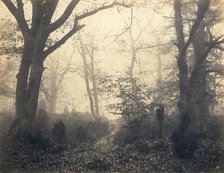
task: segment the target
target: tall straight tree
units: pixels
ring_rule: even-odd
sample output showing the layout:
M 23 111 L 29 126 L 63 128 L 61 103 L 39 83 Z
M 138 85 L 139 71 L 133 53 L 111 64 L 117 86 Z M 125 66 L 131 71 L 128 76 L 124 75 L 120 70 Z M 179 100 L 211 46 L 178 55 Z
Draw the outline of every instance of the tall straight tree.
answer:
M 81 33 L 79 33 L 79 38 L 80 46 L 76 46 L 79 53 L 82 58 L 84 67 L 84 75 L 86 87 L 87 94 L 89 99 L 90 109 L 92 116 L 96 119 L 98 119 L 100 115 L 99 110 L 99 109 L 98 90 L 96 78 L 95 62 L 95 52 L 96 48 L 92 37 L 91 42 L 90 44 L 85 44 L 82 39 Z
M 57 30 L 62 27 L 71 15 L 76 7 L 80 0 L 71 0 L 67 7 L 62 14 L 56 21 L 52 21 L 52 19 L 59 2 L 59 0 L 29 0 L 32 6 L 31 10 L 32 16 L 31 22 L 29 25 L 26 20 L 25 14 L 29 14 L 24 11 L 24 0 L 18 0 L 14 3 L 13 1 L 9 0 L 2 0 L 2 1 L 16 20 L 21 31 L 23 36 L 24 43 L 22 56 L 19 71 L 17 75 L 16 98 L 16 119 L 11 127 L 11 134 L 18 134 L 18 132 L 27 132 L 31 130 L 32 126 L 35 121 L 38 102 L 39 91 L 40 87 L 41 80 L 44 69 L 43 63 L 46 58 L 53 52 L 67 41 L 71 37 L 78 31 L 84 27 L 84 25 L 79 25 L 79 21 L 87 17 L 95 14 L 105 9 L 111 8 L 117 5 L 128 7 L 130 6 L 123 3 L 115 2 L 110 4 L 95 8 L 80 15 L 76 16 L 74 20 L 74 24 L 71 30 L 60 39 L 51 46 L 49 47 L 46 46 L 50 36 Z

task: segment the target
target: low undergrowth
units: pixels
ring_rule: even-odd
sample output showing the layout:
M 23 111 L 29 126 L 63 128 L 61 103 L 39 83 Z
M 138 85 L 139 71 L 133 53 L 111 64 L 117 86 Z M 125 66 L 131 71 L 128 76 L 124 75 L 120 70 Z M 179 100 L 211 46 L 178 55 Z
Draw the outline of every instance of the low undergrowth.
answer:
M 122 147 L 114 146 L 111 148 L 107 148 L 103 146 L 97 146 L 92 143 L 90 144 L 82 144 L 77 147 L 66 145 L 53 145 L 45 146 L 45 148 L 32 148 L 32 150 L 29 154 L 25 153 L 8 158 L 2 165 L 1 169 L 5 171 L 20 171 L 39 172 L 37 171 L 46 172 L 77 172 L 84 171 L 82 172 L 116 171 L 120 172 L 127 171 L 136 171 L 140 172 L 145 171 L 159 171 L 174 172 L 190 171 L 188 172 L 197 171 L 219 171 L 224 169 L 224 152 L 222 148 L 222 143 L 207 139 L 202 140 L 199 147 L 196 151 L 191 159 L 178 159 L 172 151 L 172 144 L 168 138 L 163 139 L 141 140 L 132 144 L 128 144 Z

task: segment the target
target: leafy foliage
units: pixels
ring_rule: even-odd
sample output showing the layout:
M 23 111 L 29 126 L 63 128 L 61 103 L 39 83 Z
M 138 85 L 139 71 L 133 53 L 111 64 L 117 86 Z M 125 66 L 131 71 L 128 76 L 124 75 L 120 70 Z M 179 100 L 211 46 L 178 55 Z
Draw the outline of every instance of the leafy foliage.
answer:
M 153 104 L 151 104 L 152 101 L 150 97 L 150 90 L 144 84 L 140 84 L 137 80 L 138 79 L 124 78 L 118 78 L 114 80 L 110 79 L 105 79 L 101 84 L 108 95 L 108 96 L 116 99 L 115 103 L 110 104 L 109 107 L 110 112 L 114 114 L 121 115 L 124 120 L 126 124 L 124 127 L 128 128 L 132 133 L 136 133 L 136 136 L 140 128 L 142 122 L 149 116 L 153 109 Z

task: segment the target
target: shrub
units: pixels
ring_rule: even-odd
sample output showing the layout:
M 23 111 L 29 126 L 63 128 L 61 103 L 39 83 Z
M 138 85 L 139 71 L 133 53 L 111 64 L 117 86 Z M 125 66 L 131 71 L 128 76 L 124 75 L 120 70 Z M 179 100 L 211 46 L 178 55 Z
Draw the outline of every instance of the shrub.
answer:
M 176 155 L 178 158 L 185 159 L 189 159 L 193 156 L 194 152 L 198 149 L 200 140 L 202 136 L 200 134 L 196 134 L 189 132 L 184 134 L 178 130 L 175 130 L 172 135 L 171 139 L 173 143 L 173 151 Z
M 95 157 L 92 161 L 87 162 L 87 168 L 91 170 L 93 170 L 98 172 L 107 171 L 111 165 L 112 164 L 103 158 L 99 158 Z
M 54 126 L 52 130 L 52 140 L 56 143 L 60 144 L 64 143 L 66 138 L 65 131 L 65 126 L 63 121 L 61 120 L 57 121 L 54 125 Z
M 108 119 L 100 117 L 99 119 L 94 120 L 92 116 L 90 114 L 86 113 L 80 113 L 76 112 L 76 113 L 71 114 L 64 119 L 64 123 L 66 127 L 66 143 L 69 144 L 76 146 L 82 143 L 93 142 L 94 142 L 100 138 L 107 135 L 109 132 L 109 124 L 110 126 Z
M 77 127 L 75 132 L 74 132 L 76 136 L 75 140 L 77 141 L 75 142 L 82 144 L 80 143 L 84 143 L 88 141 L 88 130 L 81 125 Z
M 218 140 L 223 137 L 224 129 L 224 118 L 221 116 L 211 116 L 207 122 L 206 128 L 207 127 L 206 133 L 206 137 L 213 140 Z

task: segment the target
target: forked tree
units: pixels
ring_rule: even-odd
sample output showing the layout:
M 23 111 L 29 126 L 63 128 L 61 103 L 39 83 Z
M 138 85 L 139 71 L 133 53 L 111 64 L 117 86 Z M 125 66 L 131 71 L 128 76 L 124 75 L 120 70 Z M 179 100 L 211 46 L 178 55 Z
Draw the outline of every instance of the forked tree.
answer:
M 62 14 L 57 20 L 53 21 L 52 19 L 56 10 L 56 9 L 59 4 L 59 0 L 31 0 L 26 2 L 31 4 L 32 8 L 25 10 L 31 10 L 31 12 L 25 12 L 24 5 L 24 0 L 16 0 L 16 2 L 9 0 L 2 0 L 2 1 L 16 20 L 21 31 L 23 36 L 23 51 L 19 71 L 17 75 L 16 98 L 16 118 L 11 128 L 10 133 L 15 135 L 19 132 L 29 132 L 32 128 L 32 126 L 35 121 L 37 109 L 39 92 L 41 81 L 42 75 L 44 71 L 44 60 L 53 52 L 62 45 L 71 37 L 78 31 L 84 27 L 84 25 L 79 25 L 79 21 L 87 17 L 95 14 L 103 10 L 116 6 L 121 5 L 119 6 L 129 7 L 129 5 L 125 5 L 123 2 L 121 3 L 115 1 L 110 4 L 103 4 L 102 6 L 94 8 L 81 14 L 76 16 L 74 20 L 74 24 L 71 30 L 67 33 L 60 39 L 51 46 L 46 46 L 49 40 L 49 36 L 54 34 L 54 32 L 62 27 L 66 23 L 81 0 L 70 0 L 70 2 Z M 26 20 L 27 16 L 24 15 L 31 13 L 32 15 L 30 23 Z
M 207 99 L 206 97 L 207 93 L 207 80 L 208 72 L 206 67 L 207 60 L 213 49 L 216 49 L 221 46 L 224 42 L 223 34 L 214 39 L 214 33 L 211 33 L 208 18 L 209 17 L 205 18 L 211 8 L 213 2 L 209 0 L 197 0 L 197 15 L 190 29 L 189 33 L 186 34 L 184 31 L 184 24 L 182 4 L 181 0 L 174 0 L 175 22 L 175 26 L 177 39 L 178 55 L 176 55 L 179 72 L 179 87 L 180 93 L 179 110 L 181 119 L 180 130 L 184 135 L 186 133 L 188 128 L 191 123 L 195 123 L 195 117 L 201 117 L 200 123 L 198 128 L 200 133 L 204 131 L 206 122 L 205 121 L 209 114 Z M 190 55 L 191 56 L 195 59 L 194 65 L 190 71 L 187 59 Z M 190 47 L 192 47 L 194 54 L 192 55 L 189 54 Z M 189 35 L 187 39 L 186 39 L 185 35 Z

